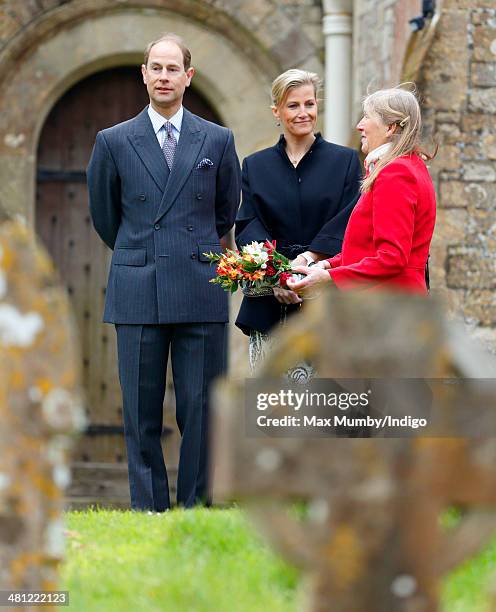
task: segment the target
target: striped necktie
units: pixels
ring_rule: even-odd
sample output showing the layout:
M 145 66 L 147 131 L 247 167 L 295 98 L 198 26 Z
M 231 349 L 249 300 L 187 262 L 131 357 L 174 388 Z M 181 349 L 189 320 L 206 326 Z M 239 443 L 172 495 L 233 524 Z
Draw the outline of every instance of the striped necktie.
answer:
M 177 146 L 177 142 L 174 136 L 172 129 L 172 124 L 169 120 L 164 123 L 164 126 L 166 133 L 162 146 L 162 148 L 167 164 L 170 170 L 172 168 L 175 152 Z

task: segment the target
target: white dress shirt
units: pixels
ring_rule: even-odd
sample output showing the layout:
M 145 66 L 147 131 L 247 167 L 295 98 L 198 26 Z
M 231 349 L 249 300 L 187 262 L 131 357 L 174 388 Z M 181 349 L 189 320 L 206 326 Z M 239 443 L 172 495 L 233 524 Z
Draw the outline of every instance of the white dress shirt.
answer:
M 167 119 L 162 115 L 152 108 L 151 103 L 148 107 L 148 114 L 160 146 L 162 149 L 166 135 L 166 131 L 163 124 L 168 120 L 172 125 L 172 130 L 177 143 L 179 141 L 183 116 L 183 107 L 181 106 L 177 112 L 169 119 Z

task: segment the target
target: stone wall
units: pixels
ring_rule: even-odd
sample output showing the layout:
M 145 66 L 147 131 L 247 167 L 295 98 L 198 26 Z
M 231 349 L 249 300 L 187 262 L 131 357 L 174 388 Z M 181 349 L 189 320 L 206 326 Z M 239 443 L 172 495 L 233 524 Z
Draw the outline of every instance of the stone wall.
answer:
M 315 71 L 323 76 L 324 44 L 322 30 L 322 6 L 319 0 L 135 0 L 131 3 L 114 0 L 4 0 L 0 5 L 0 82 L 3 86 L 0 107 L 0 201 L 13 214 L 19 214 L 33 225 L 35 213 L 36 157 L 38 139 L 45 119 L 60 96 L 73 85 L 93 72 L 123 65 L 139 65 L 146 42 L 168 29 L 182 34 L 191 46 L 196 73 L 193 84 L 215 109 L 225 124 L 233 129 L 240 158 L 256 150 L 273 144 L 279 136 L 270 111 L 270 83 L 279 72 L 290 67 L 300 67 Z M 243 341 L 235 345 L 246 352 Z
M 291 67 L 304 67 L 321 71 L 323 58 L 322 9 L 320 0 L 137 0 L 132 3 L 132 8 L 168 10 L 189 20 L 194 20 L 213 30 L 218 30 L 229 36 L 237 37 L 239 43 L 244 43 L 251 38 L 255 39 L 262 49 L 283 69 Z M 0 52 L 24 28 L 32 26 L 41 19 L 50 18 L 44 25 L 44 30 L 59 24 L 63 13 L 80 19 L 111 11 L 125 8 L 126 3 L 118 0 L 45 0 L 41 3 L 34 0 L 4 0 L 0 5 Z M 244 39 L 239 40 L 239 28 L 244 29 Z M 246 45 L 245 52 L 250 55 L 251 49 Z M 164 27 L 158 21 L 158 29 Z
M 0 200 L 11 213 L 21 214 L 31 223 L 34 217 L 34 190 L 37 142 L 45 117 L 62 94 L 81 79 L 96 71 L 123 65 L 139 65 L 146 43 L 168 29 L 183 35 L 190 45 L 197 70 L 194 85 L 215 109 L 225 124 L 234 130 L 240 157 L 274 143 L 278 136 L 269 107 L 270 82 L 279 72 L 291 66 L 303 67 L 323 74 L 323 37 L 321 29 L 322 8 L 311 0 L 276 1 L 272 0 L 135 0 L 131 5 L 117 0 L 25 1 L 5 0 L 0 6 L 0 82 L 3 88 L 0 109 Z
M 5 0 L 0 6 L 0 80 L 3 84 L 0 125 L 0 199 L 13 212 L 21 212 L 31 221 L 34 207 L 34 174 L 37 139 L 44 118 L 62 92 L 79 79 L 96 70 L 139 60 L 141 38 L 172 27 L 191 36 L 199 66 L 197 85 L 235 133 L 241 157 L 276 140 L 277 134 L 268 109 L 270 81 L 278 72 L 294 65 L 323 73 L 324 51 L 322 28 L 322 2 L 312 0 L 135 0 L 131 6 L 119 1 Z M 446 0 L 437 2 L 441 14 L 433 44 L 421 70 L 420 82 L 428 141 L 431 136 L 440 143 L 439 154 L 430 166 L 439 199 L 439 216 L 431 258 L 433 289 L 445 296 L 453 313 L 459 314 L 496 348 L 496 292 L 493 227 L 496 192 L 496 137 L 493 130 L 496 112 L 496 21 L 494 0 Z M 354 24 L 353 109 L 354 121 L 360 117 L 360 101 L 368 86 L 379 87 L 399 83 L 410 32 L 408 20 L 420 13 L 420 0 L 354 0 Z M 83 32 L 102 34 L 89 46 Z M 135 36 L 123 38 L 120 33 L 134 30 Z
M 439 154 L 430 165 L 431 173 L 436 183 L 438 199 L 438 218 L 432 251 L 433 287 L 446 298 L 453 315 L 463 318 L 475 335 L 496 351 L 496 106 L 496 10 L 493 0 L 480 0 L 476 2 L 445 0 L 443 10 L 434 42 L 427 56 L 420 85 L 424 100 L 426 132 L 432 135 L 439 144 Z
M 433 150 L 435 141 L 440 145 L 438 155 L 428 165 L 436 186 L 438 202 L 438 218 L 432 247 L 430 264 L 433 293 L 443 296 L 452 315 L 462 319 L 472 330 L 474 336 L 484 341 L 489 348 L 496 352 L 496 34 L 496 11 L 494 0 L 446 0 L 437 3 L 439 16 L 433 41 L 419 71 L 417 82 L 420 91 L 425 125 L 424 140 L 427 149 Z M 420 3 L 407 0 L 387 0 L 374 2 L 359 0 L 356 4 L 355 22 L 356 68 L 355 104 L 371 81 L 375 88 L 397 84 L 401 79 L 401 68 L 409 36 L 404 32 L 409 18 L 419 14 Z M 384 29 L 397 33 L 394 38 L 384 35 Z
M 36 243 L 32 234 L 21 223 L 7 220 L 0 206 L 0 419 L 1 423 L 0 434 L 0 589 L 51 590 L 57 588 L 57 566 L 64 553 L 63 525 L 62 521 L 63 491 L 71 479 L 68 463 L 74 432 L 81 430 L 85 423 L 79 386 L 78 345 L 67 295 L 57 283 L 52 265 L 43 249 Z
M 402 61 L 411 30 L 408 21 L 419 14 L 421 1 L 417 0 L 355 0 L 354 7 L 354 80 L 353 87 L 354 115 L 358 120 L 361 107 L 361 101 L 370 87 L 372 90 L 400 83 Z

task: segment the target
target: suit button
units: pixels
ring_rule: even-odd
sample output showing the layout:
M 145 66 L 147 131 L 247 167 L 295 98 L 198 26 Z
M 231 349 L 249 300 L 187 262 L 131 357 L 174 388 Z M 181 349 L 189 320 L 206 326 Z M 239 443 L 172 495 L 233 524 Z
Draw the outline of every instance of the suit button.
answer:
M 159 224 L 155 224 L 154 227 L 155 230 L 159 230 L 160 229 L 160 225 Z
M 302 181 L 302 179 L 300 178 L 298 178 L 298 183 L 301 183 Z
M 139 196 L 139 200 L 144 201 L 146 200 L 146 198 L 145 194 L 140 194 Z
M 191 255 L 191 259 L 193 259 L 193 260 L 197 258 L 195 257 L 197 257 L 195 253 L 192 253 Z
M 202 199 L 202 195 L 203 194 L 199 193 L 196 195 L 196 199 L 200 200 Z
M 193 229 L 194 229 L 192 225 L 188 225 L 190 226 L 187 226 L 187 230 L 189 231 L 193 231 Z

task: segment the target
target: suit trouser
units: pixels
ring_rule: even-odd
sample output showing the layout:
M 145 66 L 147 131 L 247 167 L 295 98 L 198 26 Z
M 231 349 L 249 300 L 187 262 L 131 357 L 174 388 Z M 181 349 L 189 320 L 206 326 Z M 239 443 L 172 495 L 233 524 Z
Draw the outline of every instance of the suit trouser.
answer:
M 182 437 L 177 480 L 177 503 L 187 507 L 209 501 L 208 472 L 208 394 L 211 381 L 226 370 L 226 323 L 189 323 L 155 325 L 116 325 L 118 351 L 119 375 L 123 398 L 124 425 L 128 460 L 131 505 L 133 509 L 162 511 L 170 507 L 168 480 L 161 444 L 161 436 L 163 425 L 163 404 L 165 392 L 167 363 L 170 350 L 176 401 L 176 420 Z

